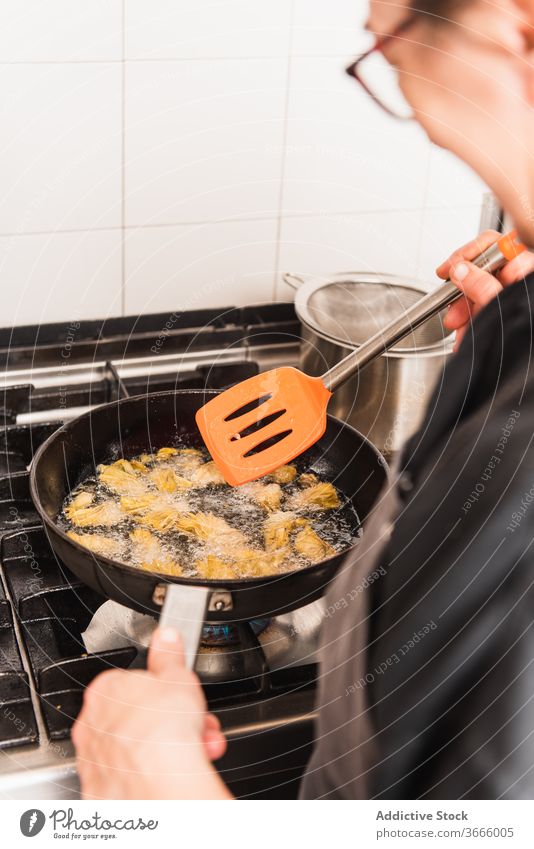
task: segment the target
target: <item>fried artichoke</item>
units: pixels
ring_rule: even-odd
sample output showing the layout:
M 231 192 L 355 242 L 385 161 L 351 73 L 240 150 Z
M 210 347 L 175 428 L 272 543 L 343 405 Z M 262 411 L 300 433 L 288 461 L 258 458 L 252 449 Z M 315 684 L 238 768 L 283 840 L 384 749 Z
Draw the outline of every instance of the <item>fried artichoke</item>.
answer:
M 195 568 L 199 575 L 207 580 L 213 580 L 236 579 L 238 576 L 234 567 L 228 562 L 212 554 L 208 554 L 195 562 Z
M 155 460 L 157 455 L 153 454 L 144 453 L 139 456 L 139 462 L 141 462 L 144 466 L 151 465 Z
M 199 465 L 206 461 L 206 453 L 199 449 L 195 448 L 183 448 L 178 450 L 177 454 L 175 456 L 175 463 L 183 463 Z
M 148 470 L 147 466 L 139 460 L 134 459 L 130 460 L 123 459 L 119 459 L 112 464 L 113 467 L 118 468 L 127 473 L 133 475 L 138 474 L 146 474 Z
M 173 493 L 177 491 L 182 491 L 192 487 L 193 485 L 190 481 L 183 477 L 177 475 L 172 469 L 164 468 L 159 469 L 157 468 L 150 472 L 150 479 L 160 492 Z
M 72 497 L 70 503 L 66 506 L 64 511 L 67 517 L 70 518 L 72 514 L 81 509 L 87 507 L 93 503 L 94 496 L 92 492 L 86 491 L 81 491 Z
M 211 461 L 197 467 L 191 476 L 191 480 L 194 486 L 199 488 L 210 485 L 218 485 L 225 484 L 225 480 L 221 473 L 213 461 Z
M 144 495 L 131 497 L 124 496 L 120 500 L 120 504 L 123 511 L 134 518 L 142 515 L 149 511 L 159 497 L 154 494 L 148 493 Z
M 292 482 L 295 478 L 297 474 L 297 471 L 295 467 L 291 465 L 283 465 L 270 474 L 268 477 L 276 483 L 281 484 L 287 484 Z
M 146 571 L 157 572 L 171 576 L 181 576 L 183 571 L 179 563 L 170 558 L 163 548 L 159 540 L 148 529 L 140 528 L 133 531 L 130 535 L 130 539 L 133 544 L 133 553 L 135 560 L 139 563 L 139 568 Z
M 178 523 L 183 514 L 175 508 L 171 507 L 157 510 L 150 510 L 139 515 L 134 515 L 135 521 L 144 526 L 160 532 L 167 532 L 179 529 Z
M 260 506 L 269 512 L 280 510 L 282 492 L 280 485 L 276 483 L 264 484 L 258 481 L 254 481 L 241 487 L 241 492 L 246 496 L 250 497 Z
M 292 509 L 301 509 L 312 508 L 324 510 L 336 508 L 340 506 L 340 501 L 336 490 L 332 484 L 328 482 L 320 482 L 295 493 L 290 500 L 290 505 Z
M 289 544 L 291 532 L 298 526 L 305 524 L 305 520 L 297 518 L 294 513 L 279 511 L 269 516 L 265 521 L 263 525 L 263 534 L 265 547 L 267 551 L 274 551 L 287 548 Z
M 286 464 L 263 478 L 236 489 L 229 487 L 215 464 L 203 449 L 168 447 L 130 459 L 123 458 L 98 466 L 96 488 L 94 479 L 89 479 L 85 489 L 78 488 L 65 502 L 63 515 L 67 522 L 69 537 L 95 553 L 135 565 L 139 569 L 173 577 L 191 574 L 192 568 L 205 580 L 230 580 L 279 574 L 319 561 L 335 554 L 335 549 L 311 527 L 314 512 L 340 507 L 340 499 L 333 485 L 322 481 L 313 473 L 298 474 L 296 466 Z M 77 532 L 84 528 L 110 528 L 119 525 L 118 534 Z M 175 557 L 172 545 L 177 545 L 184 556 L 184 565 Z M 109 491 L 103 500 L 98 483 Z M 329 517 L 326 522 L 329 535 L 334 529 Z
M 294 546 L 297 553 L 314 563 L 318 562 L 332 556 L 336 553 L 335 549 L 327 542 L 319 537 L 315 531 L 307 524 L 303 529 L 299 531 L 295 537 Z
M 157 452 L 156 456 L 158 460 L 163 460 L 168 459 L 174 456 L 178 453 L 178 449 L 171 447 L 161 447 Z
M 176 523 L 176 529 L 193 536 L 200 540 L 208 543 L 219 550 L 228 549 L 234 546 L 242 546 L 244 542 L 244 535 L 238 530 L 232 527 L 222 518 L 209 513 L 189 513 L 180 515 Z
M 69 509 L 66 513 L 70 521 L 75 525 L 79 527 L 113 526 L 123 521 L 124 515 L 119 505 L 115 501 L 107 500 L 95 505 L 86 507 L 74 508 Z
M 241 576 L 246 577 L 262 577 L 274 574 L 280 570 L 290 553 L 289 548 L 281 548 L 275 551 L 264 551 L 252 549 L 240 549 L 235 552 L 235 565 Z
M 102 465 L 98 467 L 99 475 L 99 479 L 107 488 L 120 495 L 125 496 L 138 496 L 146 493 L 146 485 L 142 477 L 134 470 L 129 471 L 116 463 L 109 465 Z
M 142 528 L 138 528 L 129 533 L 130 540 L 137 545 L 148 546 L 155 544 L 159 544 L 158 539 L 148 529 Z
M 67 536 L 71 539 L 94 553 L 99 554 L 114 559 L 119 559 L 121 554 L 121 546 L 117 541 L 100 534 L 79 534 L 73 531 L 68 531 Z
M 300 474 L 297 482 L 300 487 L 310 487 L 316 485 L 319 481 L 318 476 L 311 472 Z

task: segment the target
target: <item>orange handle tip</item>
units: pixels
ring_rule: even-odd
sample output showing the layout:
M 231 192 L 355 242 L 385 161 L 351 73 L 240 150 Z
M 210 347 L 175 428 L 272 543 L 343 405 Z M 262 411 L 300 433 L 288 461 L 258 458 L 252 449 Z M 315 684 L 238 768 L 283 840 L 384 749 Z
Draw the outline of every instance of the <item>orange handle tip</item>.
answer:
M 499 249 L 503 255 L 508 261 L 512 261 L 514 259 L 526 250 L 526 246 L 519 240 L 516 230 L 512 230 L 501 238 L 498 242 Z

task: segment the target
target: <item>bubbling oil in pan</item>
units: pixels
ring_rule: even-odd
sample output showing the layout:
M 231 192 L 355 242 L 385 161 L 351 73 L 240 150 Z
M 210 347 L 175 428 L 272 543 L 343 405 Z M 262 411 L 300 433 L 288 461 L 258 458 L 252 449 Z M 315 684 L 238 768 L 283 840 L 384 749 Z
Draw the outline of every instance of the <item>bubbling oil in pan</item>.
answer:
M 142 454 L 132 458 L 114 459 L 98 467 L 96 475 L 82 480 L 64 501 L 57 523 L 73 539 L 98 553 L 143 570 L 190 578 L 219 579 L 237 579 L 277 574 L 302 568 L 352 547 L 360 536 L 360 522 L 352 506 L 324 476 L 296 463 L 284 467 L 261 481 L 234 489 L 224 483 L 206 451 L 177 444 L 150 455 Z

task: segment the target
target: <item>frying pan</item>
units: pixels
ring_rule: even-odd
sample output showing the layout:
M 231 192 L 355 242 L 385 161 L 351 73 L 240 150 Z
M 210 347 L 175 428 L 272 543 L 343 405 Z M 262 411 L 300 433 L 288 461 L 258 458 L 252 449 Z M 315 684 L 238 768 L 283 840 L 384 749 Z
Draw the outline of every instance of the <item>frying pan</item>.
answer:
M 306 568 L 280 575 L 234 580 L 207 580 L 169 576 L 143 571 L 92 552 L 70 539 L 57 523 L 64 499 L 73 488 L 89 475 L 94 474 L 98 465 L 122 456 L 127 458 L 174 444 L 178 440 L 192 447 L 203 446 L 195 421 L 195 414 L 217 391 L 176 390 L 127 398 L 98 407 L 59 428 L 39 449 L 33 460 L 30 476 L 30 491 L 51 545 L 58 558 L 82 581 L 104 596 L 143 613 L 160 614 L 166 595 L 177 597 L 177 592 L 168 593 L 169 586 L 180 585 L 185 610 L 193 597 L 199 599 L 200 608 L 185 617 L 191 622 L 199 615 L 207 621 L 244 621 L 278 615 L 312 602 L 322 595 L 346 553 L 341 553 Z M 298 461 L 329 480 L 350 500 L 361 523 L 367 517 L 386 479 L 387 467 L 383 458 L 370 442 L 350 426 L 329 416 L 325 435 Z

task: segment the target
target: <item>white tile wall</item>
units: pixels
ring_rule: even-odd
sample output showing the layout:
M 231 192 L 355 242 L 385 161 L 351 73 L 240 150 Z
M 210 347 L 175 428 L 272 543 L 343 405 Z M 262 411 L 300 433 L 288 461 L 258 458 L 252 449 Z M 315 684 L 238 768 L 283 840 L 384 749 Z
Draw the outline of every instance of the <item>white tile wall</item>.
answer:
M 122 0 L 45 0 L 2 0 L 0 7 L 0 56 L 2 62 L 55 62 L 120 60 L 122 36 Z
M 160 224 L 255 216 L 276 217 L 278 213 L 286 89 L 287 61 L 280 59 L 254 59 L 243 62 L 235 60 L 208 60 L 197 62 L 151 62 L 131 63 L 127 71 L 126 102 L 126 220 L 127 225 Z
M 348 214 L 327 214 L 319 216 L 284 218 L 281 234 L 280 265 L 283 269 L 324 275 L 333 272 L 352 270 L 395 273 L 414 275 L 417 267 L 418 244 L 422 215 L 420 211 Z M 277 295 L 282 299 L 287 297 L 289 290 L 286 284 L 280 284 Z
M 427 208 L 423 213 L 421 225 L 421 238 L 416 273 L 428 289 L 438 281 L 434 269 L 457 248 L 469 239 L 469 234 L 475 235 L 479 232 L 480 204 L 468 206 L 441 208 Z
M 97 63 L 62 63 L 57 64 L 26 64 L 0 65 L 0 109 L 8 118 L 8 132 L 3 132 L 0 143 L 0 233 L 10 233 L 83 229 L 121 225 L 121 73 L 119 64 Z
M 112 316 L 121 313 L 121 244 L 120 230 L 83 231 L 36 235 L 0 236 L 0 275 L 2 296 L 0 304 L 0 322 L 1 326 Z
M 290 84 L 284 193 L 284 211 L 289 213 L 342 211 L 397 210 L 422 208 L 428 177 L 429 145 L 422 131 L 414 124 L 398 124 L 381 112 L 371 100 L 344 71 L 349 57 L 324 58 L 293 59 Z
M 297 56 L 330 56 L 357 55 L 367 49 L 372 42 L 372 38 L 364 29 L 368 11 L 368 3 L 364 0 L 301 0 L 295 0 L 294 9 L 293 54 Z
M 432 286 L 432 268 L 453 248 L 476 233 L 483 185 L 442 151 L 433 150 L 417 127 L 401 126 L 381 114 L 342 71 L 348 60 L 368 45 L 369 37 L 361 28 L 366 15 L 366 0 L 155 0 L 47 0 L 4 0 L 0 9 L 0 298 L 0 324 L 19 323 L 289 298 L 291 292 L 280 282 L 283 269 L 321 271 L 366 268 L 421 276 Z
M 146 59 L 184 59 L 288 56 L 292 3 L 287 0 L 191 0 L 127 0 L 126 31 L 127 58 L 131 60 Z
M 431 207 L 449 207 L 456 209 L 465 205 L 480 205 L 481 196 L 487 190 L 478 176 L 448 151 L 433 146 L 430 153 L 429 176 L 427 200 L 427 205 Z
M 126 313 L 196 309 L 207 307 L 227 306 L 236 302 L 253 304 L 273 300 L 277 227 L 276 220 L 211 223 L 135 229 L 129 232 L 126 241 Z

